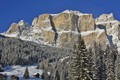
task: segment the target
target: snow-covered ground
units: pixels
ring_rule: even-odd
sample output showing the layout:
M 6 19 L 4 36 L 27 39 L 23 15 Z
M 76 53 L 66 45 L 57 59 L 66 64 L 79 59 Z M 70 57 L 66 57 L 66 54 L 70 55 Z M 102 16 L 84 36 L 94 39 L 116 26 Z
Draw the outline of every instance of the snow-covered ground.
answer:
M 40 79 L 35 79 L 33 76 L 34 74 L 39 73 L 41 75 L 42 74 L 42 70 L 40 70 L 36 69 L 36 65 L 28 66 L 22 66 L 17 65 L 13 66 L 8 66 L 2 69 L 6 70 L 4 72 L 0 72 L 0 74 L 6 74 L 8 76 L 8 80 L 12 74 L 13 75 L 20 77 L 19 78 L 21 79 L 19 80 L 24 80 L 26 79 L 23 79 L 23 75 L 25 71 L 26 67 L 28 67 L 30 77 L 31 78 L 26 80 L 41 80 L 43 79 L 38 78 Z

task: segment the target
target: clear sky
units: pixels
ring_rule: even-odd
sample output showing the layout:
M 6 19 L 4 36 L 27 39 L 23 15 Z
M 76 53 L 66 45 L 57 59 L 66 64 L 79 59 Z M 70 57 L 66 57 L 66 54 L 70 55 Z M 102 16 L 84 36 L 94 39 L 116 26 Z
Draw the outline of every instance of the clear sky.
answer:
M 48 13 L 58 13 L 63 11 L 67 9 L 71 10 L 75 10 L 85 13 L 91 13 L 93 14 L 95 18 L 104 13 L 113 13 L 116 19 L 119 20 L 120 20 L 120 0 L 0 0 L 0 32 L 3 32 L 7 30 L 11 24 L 11 23 L 16 22 L 16 23 L 20 21 L 20 20 L 24 20 L 30 24 L 31 24 L 32 21 L 35 16 L 36 18 L 39 14 Z

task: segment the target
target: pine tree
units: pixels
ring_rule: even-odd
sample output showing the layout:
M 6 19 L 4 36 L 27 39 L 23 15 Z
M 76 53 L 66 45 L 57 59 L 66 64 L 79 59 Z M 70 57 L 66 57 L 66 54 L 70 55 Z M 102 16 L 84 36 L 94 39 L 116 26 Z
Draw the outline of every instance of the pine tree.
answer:
M 91 77 L 93 77 L 94 80 L 97 80 L 97 69 L 96 64 L 94 59 L 95 57 L 94 53 L 92 52 L 92 48 L 89 48 L 88 54 L 89 52 L 89 58 L 88 56 L 89 60 L 89 65 L 90 73 L 89 73 Z
M 45 76 L 45 75 L 44 71 L 41 76 L 41 80 L 42 78 L 44 80 Z
M 101 49 L 105 48 L 103 47 L 98 43 L 94 42 L 94 44 L 92 46 L 92 53 L 94 53 L 94 57 L 95 67 L 95 71 L 97 72 L 95 72 L 97 79 L 98 80 L 106 80 L 106 72 L 105 59 L 105 55 L 104 57 L 105 52 Z
M 93 74 L 91 70 L 93 70 L 91 68 L 93 67 L 90 66 L 90 62 L 89 55 L 86 48 L 84 41 L 81 36 L 80 34 L 77 42 L 76 42 L 73 48 L 73 53 L 71 59 L 71 63 L 70 68 L 71 66 L 70 73 L 70 79 L 73 80 L 95 80 L 93 76 Z
M 27 66 L 24 74 L 23 76 L 25 80 L 26 79 L 31 78 L 29 76 L 29 72 Z
M 0 72 L 4 72 L 3 68 L 2 70 L 2 65 L 0 63 Z
M 106 80 L 115 80 L 115 76 L 116 70 L 115 72 L 116 67 L 116 63 L 117 55 L 117 50 L 113 49 L 115 48 L 109 48 L 111 47 L 107 46 L 106 53 L 106 63 L 105 61 L 106 65 L 106 76 L 107 74 Z
M 113 50 L 112 54 L 113 52 L 114 65 L 115 78 L 115 80 L 119 80 L 120 78 L 119 79 L 120 74 L 119 76 L 120 72 L 120 63 L 119 65 L 120 61 L 119 63 L 120 59 L 119 60 L 120 57 L 118 52 L 118 48 L 117 45 L 113 45 L 113 47 L 112 52 Z
M 111 52 L 107 53 L 107 57 L 106 66 L 106 71 L 107 79 L 105 80 L 115 80 L 115 76 L 114 73 L 115 75 L 114 71 L 114 67 L 113 60 L 112 51 L 109 51 Z
M 56 70 L 55 79 L 56 80 L 60 80 L 60 74 L 58 70 Z

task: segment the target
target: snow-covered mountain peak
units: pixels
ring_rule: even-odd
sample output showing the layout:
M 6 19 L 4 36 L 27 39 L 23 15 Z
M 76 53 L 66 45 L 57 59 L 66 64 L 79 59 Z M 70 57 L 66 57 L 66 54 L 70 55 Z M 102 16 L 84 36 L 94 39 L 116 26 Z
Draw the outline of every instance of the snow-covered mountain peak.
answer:
M 66 10 L 62 12 L 65 13 L 73 13 L 80 14 L 80 12 L 78 11 L 69 10 Z
M 66 13 L 71 14 L 69 13 L 74 14 L 79 16 L 84 15 L 90 15 L 92 14 L 82 13 L 79 11 L 67 10 L 66 10 L 61 13 Z
M 97 19 L 96 17 L 96 22 L 105 22 L 110 21 L 114 21 L 115 19 L 113 15 L 113 13 L 109 13 L 111 14 L 104 14 L 100 15 Z
M 24 25 L 25 21 L 24 23 L 24 20 L 22 20 L 18 22 L 18 25 L 22 25 L 20 26 Z
M 54 45 L 58 47 L 69 47 L 71 48 L 76 41 L 77 39 L 77 35 L 81 33 L 78 32 L 81 32 L 84 39 L 86 45 L 89 45 L 96 41 L 97 42 L 103 44 L 107 43 L 112 44 L 116 44 L 119 42 L 118 37 L 120 34 L 118 34 L 119 32 L 120 22 L 116 20 L 115 19 L 112 13 L 110 14 L 104 14 L 99 17 L 95 19 L 94 18 L 92 14 L 88 14 L 79 12 L 79 11 L 66 10 L 62 12 L 57 14 L 45 14 L 39 15 L 39 17 L 34 18 L 32 23 L 32 27 L 30 27 L 30 25 L 23 20 L 22 20 L 17 24 L 18 23 L 13 23 L 10 27 L 8 31 L 3 35 L 11 37 L 17 37 L 23 40 L 31 41 L 48 45 Z M 65 13 L 67 14 L 64 14 Z
M 16 23 L 12 23 L 10 27 L 6 32 L 2 33 L 4 35 L 8 37 L 17 37 L 17 38 L 21 35 L 22 35 L 23 32 L 30 30 L 30 25 L 26 22 L 23 20 L 22 20 L 17 23 L 19 24 Z
M 18 23 L 19 26 L 24 26 L 29 27 L 30 25 L 26 22 L 24 20 L 20 20 Z

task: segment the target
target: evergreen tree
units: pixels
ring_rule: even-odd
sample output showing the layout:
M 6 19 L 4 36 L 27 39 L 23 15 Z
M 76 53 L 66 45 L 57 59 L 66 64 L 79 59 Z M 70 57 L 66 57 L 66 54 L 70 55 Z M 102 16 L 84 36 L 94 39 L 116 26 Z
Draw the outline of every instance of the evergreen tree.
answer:
M 2 65 L 0 63 L 0 72 L 4 72 L 3 68 L 2 70 Z
M 98 43 L 94 42 L 94 44 L 92 46 L 92 53 L 94 53 L 94 59 L 93 57 L 95 64 L 95 71 L 97 72 L 95 72 L 97 79 L 98 80 L 106 80 L 106 68 L 105 61 L 106 59 L 104 55 L 105 53 L 105 51 L 101 50 L 105 47 L 103 47 Z
M 114 60 L 113 64 L 114 62 L 114 70 L 115 76 L 115 80 L 119 80 L 120 78 L 120 74 L 119 76 L 120 72 L 120 58 L 119 60 L 120 56 L 118 52 L 118 48 L 117 45 L 113 45 L 113 47 L 112 51 L 113 55 L 112 55 Z
M 106 69 L 105 60 L 104 51 L 100 49 L 102 48 L 100 47 L 98 52 L 99 54 L 99 56 L 96 62 L 97 66 L 97 75 L 99 80 L 106 80 Z
M 29 72 L 27 66 L 24 74 L 23 76 L 25 80 L 26 79 L 31 78 L 29 76 Z
M 79 35 L 78 40 L 75 44 L 73 48 L 73 53 L 71 59 L 71 63 L 70 68 L 71 66 L 70 73 L 70 79 L 73 80 L 95 80 L 93 74 L 91 67 L 92 68 L 90 65 L 90 58 L 88 57 L 90 57 L 87 51 L 84 41 L 81 36 L 82 35 Z
M 89 48 L 88 54 L 89 52 L 89 58 L 88 56 L 89 60 L 89 64 L 90 74 L 89 72 L 91 78 L 92 76 L 94 80 L 97 80 L 97 69 L 96 64 L 94 59 L 95 57 L 94 53 L 92 52 L 92 48 Z
M 105 51 L 107 52 L 106 56 L 107 54 L 106 58 L 107 56 L 106 60 L 107 58 L 106 63 L 106 76 L 107 74 L 106 80 L 115 80 L 115 76 L 114 73 L 115 75 L 114 70 L 114 64 L 113 55 L 112 57 L 113 53 L 112 52 L 109 48 Z
M 44 80 L 45 76 L 44 73 L 42 73 L 41 78 L 42 79 Z
M 116 70 L 116 66 L 117 54 L 117 50 L 113 47 L 114 48 L 109 48 L 111 47 L 107 46 L 106 53 L 106 63 L 105 61 L 106 67 L 106 76 L 107 74 L 106 80 L 115 80 L 115 75 L 117 71 L 114 70 Z
M 56 70 L 55 79 L 56 80 L 60 80 L 60 74 L 58 70 Z

